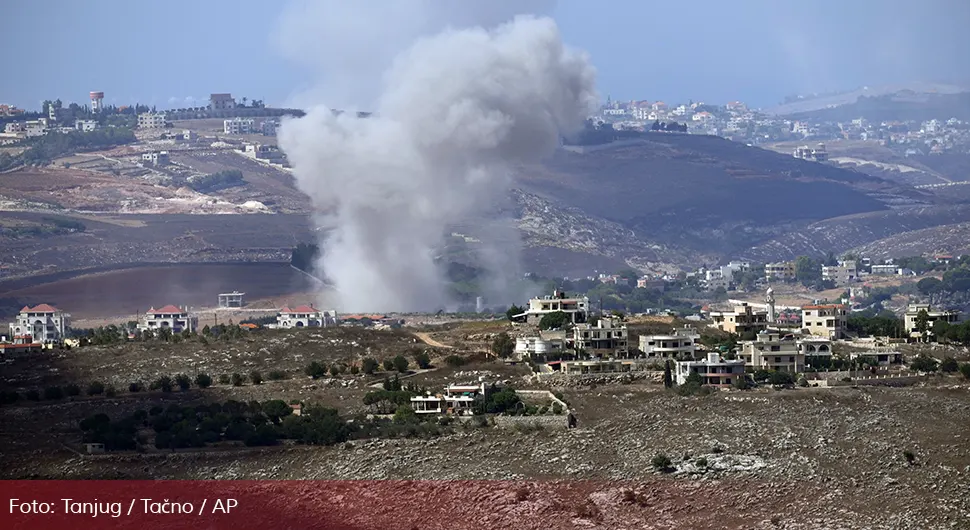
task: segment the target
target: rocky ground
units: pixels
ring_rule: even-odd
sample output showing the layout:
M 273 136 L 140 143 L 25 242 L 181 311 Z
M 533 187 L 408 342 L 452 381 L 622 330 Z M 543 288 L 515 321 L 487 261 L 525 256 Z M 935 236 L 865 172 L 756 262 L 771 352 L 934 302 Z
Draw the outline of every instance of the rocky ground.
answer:
M 267 341 L 213 346 L 205 356 L 185 344 L 113 352 L 105 348 L 80 349 L 73 360 L 90 373 L 120 380 L 170 369 L 220 371 L 251 362 L 260 367 L 283 363 L 294 373 L 291 380 L 238 387 L 225 386 L 167 394 L 123 394 L 116 398 L 83 398 L 51 404 L 44 402 L 0 407 L 0 478 L 273 479 L 353 480 L 358 482 L 296 485 L 292 491 L 303 492 L 307 511 L 317 509 L 359 528 L 463 528 L 461 520 L 505 528 L 746 528 L 935 529 L 970 528 L 970 397 L 967 382 L 954 376 L 934 378 L 918 387 L 721 391 L 708 396 L 680 397 L 651 380 L 564 388 L 564 395 L 579 423 L 571 430 L 456 427 L 450 434 L 430 439 L 360 440 L 334 447 L 297 447 L 81 457 L 60 444 L 76 442 L 75 420 L 101 410 L 115 416 L 154 403 L 293 398 L 322 403 L 350 412 L 362 409 L 360 398 L 376 377 L 310 379 L 295 372 L 310 357 L 339 360 L 374 347 L 387 352 L 414 348 L 417 337 L 407 332 L 340 330 L 316 337 L 311 333 L 267 335 Z M 525 368 L 477 360 L 464 368 L 443 368 L 413 376 L 415 382 L 432 387 L 452 381 L 505 380 L 525 387 Z M 436 359 L 455 353 L 474 357 L 471 344 L 498 327 L 494 323 L 421 332 L 453 348 L 433 350 Z M 6 385 L 43 370 L 15 372 L 16 363 L 2 367 Z M 658 472 L 651 463 L 659 453 L 672 459 L 670 472 Z M 330 501 L 337 492 L 345 500 L 337 505 Z M 392 479 L 428 480 L 420 483 L 387 481 Z

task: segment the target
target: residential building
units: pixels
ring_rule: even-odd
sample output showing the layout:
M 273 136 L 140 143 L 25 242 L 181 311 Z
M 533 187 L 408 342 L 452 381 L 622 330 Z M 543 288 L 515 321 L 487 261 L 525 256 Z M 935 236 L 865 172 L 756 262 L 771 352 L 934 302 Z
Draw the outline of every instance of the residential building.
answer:
M 740 357 L 744 362 L 746 366 L 758 370 L 768 370 L 789 372 L 794 374 L 804 372 L 805 364 L 805 355 L 801 351 L 793 335 L 782 335 L 778 330 L 764 330 L 758 333 L 755 340 L 742 343 Z
M 236 108 L 236 102 L 230 93 L 214 93 L 210 95 L 209 110 L 227 110 Z
M 660 335 L 640 335 L 639 340 L 639 348 L 648 359 L 656 359 L 693 360 L 695 357 L 696 345 L 699 335 L 695 328 L 685 324 L 684 328 L 676 328 L 673 333 Z
M 875 350 L 873 351 L 854 351 L 849 354 L 850 360 L 859 359 L 874 359 L 877 364 L 881 366 L 886 366 L 894 364 L 903 364 L 903 356 L 900 352 L 894 351 L 887 351 Z
M 0 116 L 14 116 L 23 114 L 25 110 L 20 109 L 13 105 L 4 104 L 0 104 Z
M 547 366 L 554 371 L 565 375 L 576 376 L 599 374 L 608 374 L 625 373 L 643 369 L 646 365 L 639 360 L 619 359 L 578 359 L 574 360 L 565 360 L 549 362 Z
M 808 366 L 816 366 L 820 365 L 827 366 L 830 362 L 833 356 L 831 341 L 826 338 L 812 336 L 799 338 L 796 342 L 799 351 L 805 358 L 805 364 Z
M 847 316 L 846 306 L 841 304 L 803 305 L 802 312 L 802 328 L 808 330 L 810 334 L 835 340 L 842 339 L 845 335 Z
M 138 115 L 138 123 L 137 121 L 138 128 L 147 129 L 157 129 L 165 127 L 166 119 L 166 114 L 158 112 L 146 112 Z
M 822 277 L 823 281 L 832 281 L 838 286 L 846 286 L 851 283 L 857 281 L 859 277 L 856 261 L 852 260 L 839 261 L 837 266 L 822 266 Z
M 897 266 L 893 264 L 880 264 L 876 265 L 871 265 L 871 274 L 876 275 L 896 275 L 898 270 Z
M 163 151 L 157 152 L 153 151 L 151 152 L 142 154 L 142 159 L 143 163 L 149 164 L 157 166 L 167 165 L 170 161 L 169 154 L 167 151 Z
M 242 153 L 254 159 L 267 161 L 273 163 L 283 163 L 286 158 L 285 154 L 275 145 L 270 145 L 260 144 L 246 144 Z
M 917 326 L 917 320 L 921 311 L 926 311 L 928 322 L 927 337 L 933 336 L 932 331 L 933 326 L 937 321 L 941 321 L 949 323 L 956 323 L 960 322 L 960 311 L 954 310 L 933 310 L 929 304 L 909 304 L 906 312 L 904 316 L 904 323 L 906 331 L 910 338 L 920 339 L 923 338 Z
M 232 291 L 234 292 L 218 294 L 218 307 L 223 308 L 237 308 L 245 306 L 244 299 L 245 292 Z
M 429 392 L 422 396 L 415 396 L 410 399 L 412 408 L 417 414 L 439 414 L 472 415 L 476 400 L 485 399 L 490 391 L 489 386 L 481 380 L 478 384 L 452 384 L 447 387 L 443 394 L 433 394 Z
M 733 310 L 728 312 L 711 312 L 711 318 L 713 319 L 715 326 L 724 331 L 737 334 L 753 333 L 757 333 L 767 328 L 767 310 L 757 310 L 752 306 L 746 303 L 735 306 Z
M 765 277 L 767 281 L 791 281 L 795 279 L 795 263 L 788 260 L 788 262 L 767 263 L 765 266 Z
M 617 353 L 624 354 L 628 351 L 628 333 L 626 324 L 615 318 L 602 317 L 594 325 L 589 323 L 579 323 L 573 329 L 572 343 L 576 351 L 598 356 L 612 356 Z
M 25 306 L 20 311 L 15 322 L 8 324 L 15 343 L 25 344 L 36 343 L 44 344 L 59 343 L 65 339 L 67 331 L 70 326 L 70 315 L 48 304 L 41 304 L 34 307 Z
M 184 331 L 195 332 L 198 327 L 198 320 L 196 316 L 190 314 L 187 308 L 182 308 L 172 305 L 167 305 L 159 309 L 150 308 L 142 318 L 142 322 L 138 325 L 138 329 L 142 331 L 147 331 L 156 332 L 163 329 L 168 329 L 175 333 L 180 333 Z
M 268 136 L 275 136 L 278 128 L 280 124 L 277 120 L 266 120 L 261 123 L 260 127 L 260 131 L 263 135 Z
M 650 278 L 645 276 L 637 280 L 637 288 L 640 288 L 656 290 L 664 293 L 666 287 L 666 283 L 664 279 L 660 278 Z
M 47 133 L 48 129 L 49 123 L 47 118 L 39 118 L 35 120 L 29 120 L 25 122 L 25 127 L 24 131 L 27 137 L 34 137 L 41 136 Z
M 4 128 L 4 132 L 9 134 L 22 133 L 26 132 L 26 122 L 8 122 Z
M 727 360 L 723 358 L 717 352 L 710 352 L 704 360 L 682 361 L 676 362 L 675 377 L 678 384 L 685 384 L 692 372 L 701 375 L 702 384 L 706 386 L 725 387 L 732 385 L 738 378 L 744 378 L 745 364 L 743 360 Z
M 801 146 L 794 149 L 793 156 L 800 159 L 818 162 L 825 162 L 828 158 L 828 154 L 823 143 L 819 143 L 816 147 L 812 148 L 808 146 Z
M 545 339 L 540 336 L 538 337 L 520 337 L 516 339 L 515 354 L 518 358 L 522 359 L 545 360 L 550 355 L 558 357 L 563 352 L 564 341 L 560 339 Z
M 186 129 L 181 134 L 179 139 L 186 141 L 193 141 L 198 139 L 198 134 L 193 131 Z
M 253 132 L 255 127 L 255 120 L 248 118 L 241 118 L 237 117 L 230 119 L 224 120 L 224 134 L 249 134 Z
M 294 308 L 284 307 L 278 312 L 277 319 L 277 326 L 281 328 L 322 327 L 336 324 L 336 313 L 333 311 L 323 311 L 313 307 L 312 305 L 302 305 Z
M 564 312 L 572 323 L 583 323 L 588 320 L 589 312 L 589 297 L 567 297 L 563 291 L 555 290 L 552 296 L 547 296 L 530 299 L 528 311 L 515 316 L 515 318 L 525 318 L 531 324 L 538 324 L 542 317 L 548 314 L 559 312 Z
M 80 131 L 87 132 L 95 130 L 98 126 L 98 122 L 94 120 L 76 120 L 75 125 L 75 129 Z

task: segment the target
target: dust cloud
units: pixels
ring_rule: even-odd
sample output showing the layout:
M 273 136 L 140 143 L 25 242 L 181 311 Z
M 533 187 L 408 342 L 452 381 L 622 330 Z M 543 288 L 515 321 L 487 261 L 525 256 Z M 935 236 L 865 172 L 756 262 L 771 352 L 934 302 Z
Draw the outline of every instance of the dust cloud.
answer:
M 320 270 L 333 285 L 340 311 L 430 311 L 453 306 L 442 264 L 437 259 L 451 225 L 477 223 L 487 235 L 480 246 L 477 266 L 487 269 L 486 295 L 492 303 L 513 295 L 517 265 L 517 244 L 507 221 L 482 222 L 507 197 L 511 166 L 547 157 L 558 146 L 560 135 L 580 127 L 596 103 L 595 72 L 586 55 L 565 46 L 553 19 L 521 15 L 494 27 L 450 27 L 434 35 L 420 37 L 396 56 L 386 71 L 370 117 L 360 119 L 354 111 L 334 113 L 326 100 L 308 109 L 305 117 L 285 120 L 277 138 L 292 163 L 297 186 L 311 198 L 322 237 Z

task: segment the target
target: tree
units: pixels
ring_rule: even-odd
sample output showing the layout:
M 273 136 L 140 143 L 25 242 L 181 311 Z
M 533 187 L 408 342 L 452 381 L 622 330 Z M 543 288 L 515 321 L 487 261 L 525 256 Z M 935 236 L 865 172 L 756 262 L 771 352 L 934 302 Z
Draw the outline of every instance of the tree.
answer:
M 202 389 L 207 388 L 212 385 L 212 378 L 208 374 L 204 373 L 198 373 L 195 379 L 196 386 Z
M 544 314 L 539 323 L 539 328 L 544 330 L 564 328 L 569 321 L 569 318 L 567 314 L 561 311 Z
M 394 363 L 393 359 L 389 358 L 385 358 L 382 363 L 382 364 L 384 371 L 390 371 L 394 369 Z
M 671 369 L 671 361 L 667 360 L 664 364 L 663 383 L 665 388 L 672 388 L 673 384 Z
M 922 279 L 916 284 L 917 288 L 921 294 L 929 296 L 942 292 L 943 288 L 943 281 L 934 277 L 930 277 Z
M 431 367 L 430 357 L 427 353 L 423 351 L 419 351 L 414 354 L 414 358 L 417 365 L 419 369 L 427 369 Z
M 378 366 L 377 361 L 372 358 L 367 357 L 362 360 L 361 365 L 362 371 L 366 374 L 371 375 L 377 370 Z
M 231 384 L 234 386 L 242 386 L 245 381 L 245 377 L 241 374 L 237 373 L 233 373 L 231 376 Z
M 392 361 L 394 369 L 401 373 L 407 372 L 409 364 L 408 360 L 402 355 L 397 355 Z
M 64 387 L 64 391 L 65 395 L 73 397 L 80 395 L 81 390 L 78 384 L 71 383 Z
M 915 328 L 920 335 L 921 336 L 921 340 L 926 341 L 928 340 L 929 323 L 929 315 L 925 309 L 920 309 L 916 316 L 915 323 Z
M 967 379 L 970 379 L 970 363 L 963 363 L 959 365 L 959 370 L 962 375 Z
M 491 347 L 492 353 L 501 358 L 507 358 L 512 356 L 514 352 L 515 343 L 508 333 L 502 332 L 497 335 L 493 340 Z
M 87 394 L 90 396 L 99 395 L 103 394 L 105 389 L 105 385 L 100 382 L 97 381 L 90 383 L 87 389 Z
M 405 423 L 417 423 L 418 418 L 414 410 L 408 405 L 402 405 L 404 404 L 398 406 L 394 414 L 394 422 L 402 424 Z
M 252 371 L 249 376 L 250 377 L 250 381 L 255 385 L 260 385 L 264 379 L 259 371 Z
M 938 361 L 935 359 L 925 354 L 920 354 L 910 362 L 909 369 L 920 372 L 935 372 L 938 367 Z
M 509 307 L 505 313 L 506 317 L 509 321 L 513 321 L 514 319 L 513 317 L 522 313 L 526 310 L 525 309 L 514 304 Z
M 160 390 L 164 392 L 171 392 L 173 388 L 173 381 L 171 377 L 167 375 L 160 377 L 151 383 L 150 388 L 152 390 Z
M 811 286 L 821 281 L 821 264 L 817 261 L 807 256 L 798 256 L 795 261 L 795 274 L 796 280 L 806 286 Z
M 263 403 L 262 408 L 263 413 L 275 424 L 279 424 L 282 420 L 282 419 L 291 414 L 293 409 L 286 403 L 281 400 L 271 400 Z
M 316 361 L 312 361 L 305 369 L 305 373 L 313 379 L 317 379 L 326 375 L 327 368 L 320 363 Z
M 341 366 L 337 363 L 332 363 L 334 364 L 330 365 L 329 372 L 332 377 L 338 377 L 341 373 Z
M 189 389 L 191 385 L 191 379 L 185 374 L 176 374 L 175 381 L 178 386 L 179 386 L 180 390 L 185 391 Z

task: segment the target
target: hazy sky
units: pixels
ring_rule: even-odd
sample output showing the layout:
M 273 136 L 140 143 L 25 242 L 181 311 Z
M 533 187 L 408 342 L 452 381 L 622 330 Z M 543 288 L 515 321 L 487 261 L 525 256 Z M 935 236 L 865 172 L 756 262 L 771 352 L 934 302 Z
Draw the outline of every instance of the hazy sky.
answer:
M 451 24 L 464 24 L 501 18 L 507 11 L 491 9 L 490 1 L 406 0 L 378 6 L 382 0 L 313 1 L 309 0 L 139 0 L 5 0 L 2 12 L 5 42 L 4 67 L 0 76 L 0 102 L 36 109 L 44 98 L 86 102 L 88 90 L 103 90 L 108 103 L 123 104 L 138 102 L 166 108 L 203 103 L 210 92 L 230 92 L 235 96 L 262 99 L 271 105 L 296 102 L 322 85 L 338 87 L 341 79 L 325 78 L 327 72 L 347 72 L 349 62 L 374 62 L 417 35 Z M 970 79 L 970 0 L 815 0 L 808 2 L 753 0 L 531 0 L 520 3 L 555 17 L 568 44 L 587 50 L 598 70 L 599 91 L 616 99 L 726 102 L 737 98 L 756 106 L 771 106 L 787 94 L 923 81 L 967 83 Z M 370 91 L 357 80 L 344 84 L 343 96 Z M 343 39 L 349 28 L 358 28 L 360 36 Z M 344 53 L 344 65 L 332 59 Z M 327 45 L 328 54 L 313 51 Z M 410 12 L 409 4 L 425 6 Z

